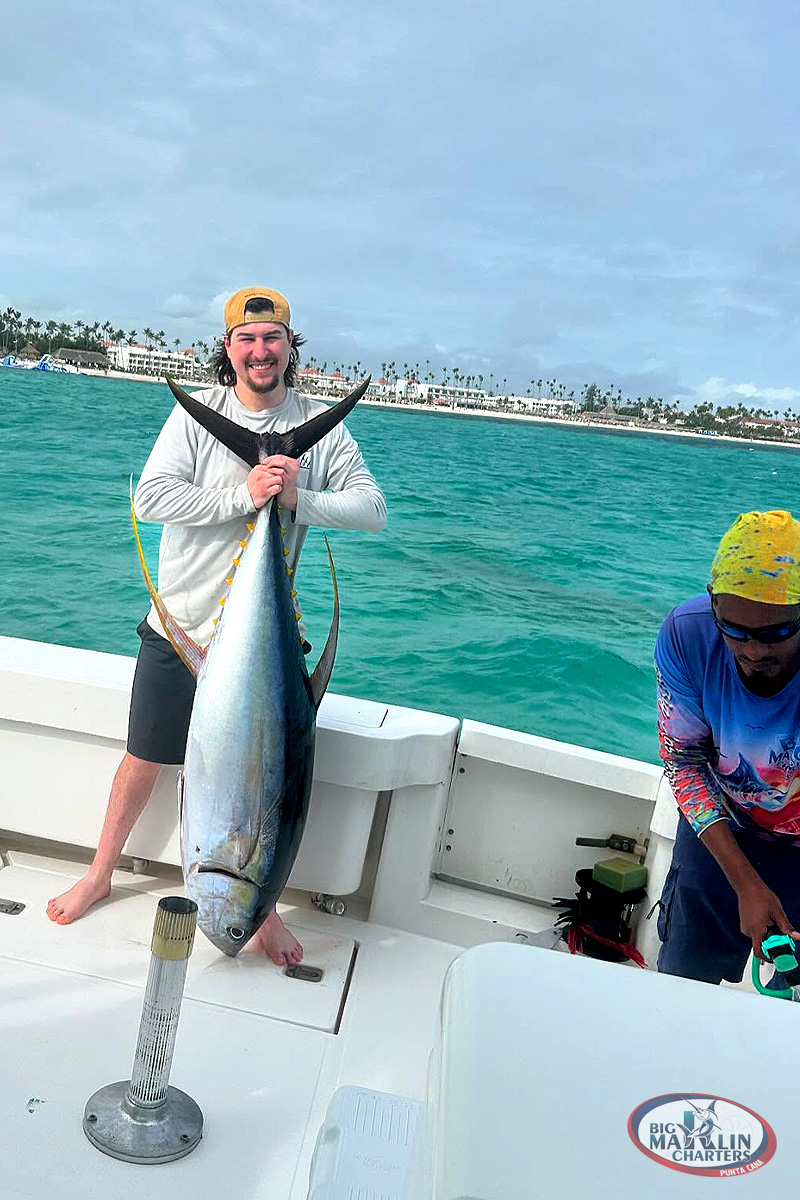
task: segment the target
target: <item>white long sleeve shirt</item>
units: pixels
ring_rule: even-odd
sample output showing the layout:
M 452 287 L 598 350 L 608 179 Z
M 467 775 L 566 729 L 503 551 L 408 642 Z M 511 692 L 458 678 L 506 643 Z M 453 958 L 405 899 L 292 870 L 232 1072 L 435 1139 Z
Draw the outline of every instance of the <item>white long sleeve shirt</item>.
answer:
M 246 484 L 249 468 L 177 404 L 162 428 L 138 482 L 133 503 L 139 520 L 164 523 L 159 553 L 158 590 L 169 612 L 198 645 L 209 643 L 234 560 L 248 536 L 247 523 L 253 521 L 256 510 Z M 295 517 L 285 519 L 288 566 L 295 568 L 309 525 L 380 532 L 386 520 L 386 501 L 347 428 L 341 423 L 300 458 Z M 256 433 L 289 431 L 328 407 L 320 401 L 290 389 L 281 405 L 256 413 L 241 404 L 232 388 L 215 386 L 193 394 L 201 402 Z M 156 632 L 166 637 L 155 609 L 151 607 L 147 621 Z

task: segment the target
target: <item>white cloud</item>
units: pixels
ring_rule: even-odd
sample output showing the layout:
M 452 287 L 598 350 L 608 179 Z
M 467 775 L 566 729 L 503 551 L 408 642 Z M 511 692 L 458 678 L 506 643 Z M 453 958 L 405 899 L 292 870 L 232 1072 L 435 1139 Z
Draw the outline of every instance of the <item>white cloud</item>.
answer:
M 760 388 L 751 383 L 743 383 L 735 386 L 734 392 L 748 399 L 770 400 L 787 403 L 800 397 L 800 390 L 789 387 L 776 388 L 772 387 Z
M 751 382 L 729 383 L 721 376 L 712 376 L 700 384 L 693 395 L 679 397 L 683 399 L 691 399 L 698 402 L 709 402 L 717 405 L 736 404 L 742 401 L 758 403 L 767 402 L 779 405 L 787 405 L 800 398 L 800 390 L 789 386 L 779 387 L 759 387 Z
M 178 293 L 170 296 L 160 304 L 160 311 L 165 315 L 177 318 L 196 318 L 205 311 L 205 304 L 195 302 L 183 293 Z

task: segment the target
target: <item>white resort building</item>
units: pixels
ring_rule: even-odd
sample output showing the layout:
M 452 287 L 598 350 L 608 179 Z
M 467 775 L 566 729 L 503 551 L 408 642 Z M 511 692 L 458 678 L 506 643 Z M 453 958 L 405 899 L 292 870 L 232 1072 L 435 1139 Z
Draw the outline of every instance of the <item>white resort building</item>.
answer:
M 576 400 L 511 395 L 503 398 L 504 402 L 509 406 L 531 415 L 568 418 L 578 413 L 582 407 Z
M 207 381 L 207 365 L 200 360 L 192 347 L 181 350 L 169 350 L 155 347 L 151 348 L 138 344 L 121 344 L 107 343 L 106 350 L 110 364 L 114 369 L 131 373 L 161 376 L 167 373 L 183 379 Z
M 548 417 L 572 417 L 580 410 L 580 404 L 573 400 L 510 395 L 491 395 L 484 390 L 451 384 L 422 382 L 411 377 L 394 380 L 379 378 L 371 382 L 367 392 L 367 398 L 397 403 L 447 405 L 452 407 L 491 410 L 516 411 Z M 356 381 L 349 380 L 340 371 L 325 375 L 316 368 L 308 368 L 299 372 L 300 385 L 302 389 L 324 395 L 343 395 L 354 386 Z

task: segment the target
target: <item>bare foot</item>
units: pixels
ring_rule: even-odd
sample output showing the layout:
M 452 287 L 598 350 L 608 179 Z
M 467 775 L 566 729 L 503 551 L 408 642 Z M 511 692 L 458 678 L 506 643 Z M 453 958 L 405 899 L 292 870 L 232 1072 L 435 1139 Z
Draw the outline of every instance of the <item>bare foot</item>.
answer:
M 273 963 L 279 966 L 297 964 L 302 960 L 304 952 L 302 946 L 287 929 L 274 909 L 249 942 L 248 949 L 260 950 L 267 954 Z
M 66 925 L 82 917 L 92 905 L 107 897 L 110 892 L 110 882 L 107 878 L 95 879 L 87 875 L 63 894 L 50 900 L 47 906 L 47 915 L 54 922 L 61 925 Z

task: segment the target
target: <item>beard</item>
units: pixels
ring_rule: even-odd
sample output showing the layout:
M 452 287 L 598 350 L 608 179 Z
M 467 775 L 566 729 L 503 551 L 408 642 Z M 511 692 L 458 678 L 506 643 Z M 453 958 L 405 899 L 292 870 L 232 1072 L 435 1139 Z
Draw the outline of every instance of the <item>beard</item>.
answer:
M 277 366 L 274 367 L 271 374 L 266 374 L 262 376 L 254 372 L 249 365 L 246 368 L 246 382 L 253 392 L 260 394 L 268 394 L 280 387 L 282 382 L 282 378 Z

